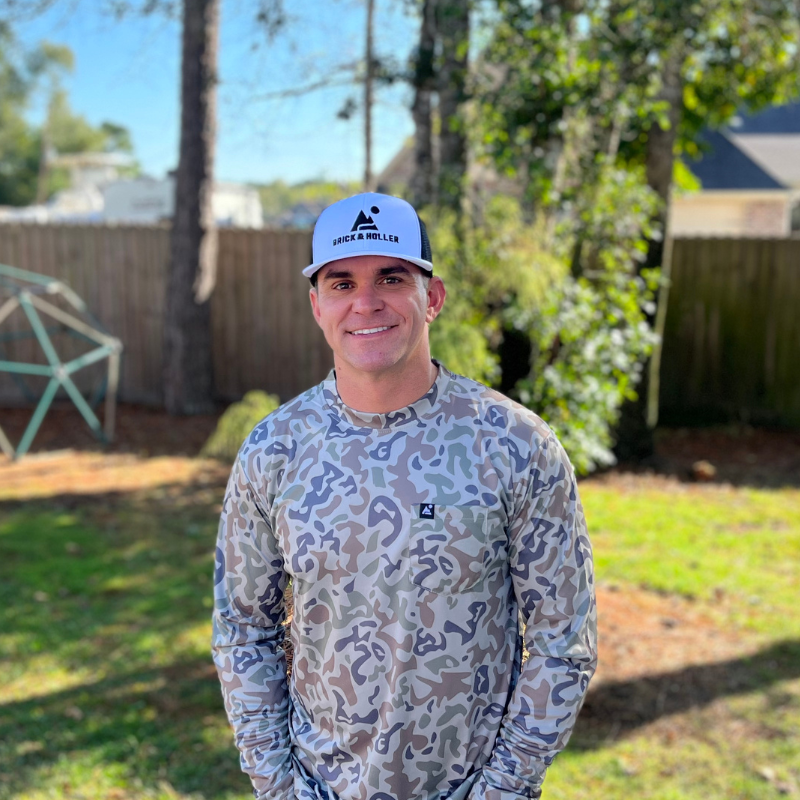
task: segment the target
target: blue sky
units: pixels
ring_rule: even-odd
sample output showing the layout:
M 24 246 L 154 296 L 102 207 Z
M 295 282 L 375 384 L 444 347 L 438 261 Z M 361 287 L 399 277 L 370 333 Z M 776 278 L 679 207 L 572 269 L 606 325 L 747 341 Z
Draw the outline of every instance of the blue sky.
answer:
M 272 44 L 253 25 L 253 0 L 222 0 L 216 175 L 223 180 L 265 182 L 281 178 L 289 182 L 318 178 L 339 180 L 360 179 L 363 173 L 362 117 L 360 113 L 347 122 L 336 119 L 336 112 L 351 93 L 360 99 L 360 87 L 329 88 L 299 97 L 268 97 L 275 93 L 313 82 L 334 73 L 337 66 L 358 60 L 363 54 L 365 14 L 363 0 L 307 0 L 303 3 L 286 2 L 290 17 L 288 25 Z M 180 28 L 177 22 L 160 16 L 126 18 L 121 22 L 99 11 L 97 0 L 61 0 L 44 16 L 14 25 L 18 39 L 28 47 L 42 40 L 68 45 L 76 56 L 75 72 L 65 81 L 73 109 L 97 124 L 106 119 L 123 125 L 131 131 L 137 157 L 144 171 L 159 177 L 176 165 L 178 140 Z M 413 130 L 409 109 L 410 91 L 405 85 L 381 90 L 374 114 L 374 169 L 379 172 Z M 404 62 L 416 37 L 417 21 L 402 10 L 408 4 L 394 0 L 376 0 L 376 47 L 379 55 L 391 55 Z M 41 115 L 41 107 L 31 113 Z

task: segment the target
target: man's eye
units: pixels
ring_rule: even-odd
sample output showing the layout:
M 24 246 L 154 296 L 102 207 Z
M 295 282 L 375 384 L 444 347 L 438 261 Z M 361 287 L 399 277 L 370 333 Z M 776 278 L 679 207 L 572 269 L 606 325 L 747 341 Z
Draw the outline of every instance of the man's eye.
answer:
M 336 283 L 331 287 L 335 290 L 337 290 L 346 289 L 350 287 L 350 283 L 345 281 L 344 281 Z

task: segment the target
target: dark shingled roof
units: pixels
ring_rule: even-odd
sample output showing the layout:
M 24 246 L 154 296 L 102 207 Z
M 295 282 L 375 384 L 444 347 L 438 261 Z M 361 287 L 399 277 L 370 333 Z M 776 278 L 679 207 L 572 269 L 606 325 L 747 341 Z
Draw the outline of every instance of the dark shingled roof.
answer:
M 715 131 L 706 131 L 703 135 L 705 150 L 701 159 L 695 162 L 688 160 L 687 165 L 691 171 L 701 182 L 704 190 L 782 189 L 786 188 L 745 154 L 729 139 L 722 133 Z M 737 129 L 735 133 L 739 133 L 741 129 Z
M 743 134 L 800 134 L 800 102 L 778 106 L 770 107 L 753 115 L 749 115 L 742 113 L 734 123 L 729 125 L 731 132 L 738 135 Z M 740 125 L 735 123 L 740 120 Z

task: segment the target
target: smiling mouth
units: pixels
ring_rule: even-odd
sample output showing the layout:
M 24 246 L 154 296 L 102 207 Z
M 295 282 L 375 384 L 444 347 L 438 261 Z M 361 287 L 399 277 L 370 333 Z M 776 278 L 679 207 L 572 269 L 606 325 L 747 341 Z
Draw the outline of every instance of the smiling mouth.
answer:
M 385 331 L 397 326 L 381 326 L 379 327 L 369 328 L 352 331 L 348 332 L 352 335 L 364 335 L 373 334 Z

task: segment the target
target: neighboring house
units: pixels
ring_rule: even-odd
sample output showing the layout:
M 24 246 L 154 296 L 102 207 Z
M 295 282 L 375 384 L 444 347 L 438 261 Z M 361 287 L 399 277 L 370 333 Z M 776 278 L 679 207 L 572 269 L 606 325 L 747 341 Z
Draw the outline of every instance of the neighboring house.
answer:
M 106 152 L 88 152 L 69 154 L 53 154 L 48 157 L 48 168 L 59 167 L 65 168 L 69 171 L 70 179 L 70 190 L 93 189 L 118 179 L 123 169 L 133 166 L 135 160 L 130 156 L 122 153 Z
M 678 236 L 715 236 L 785 237 L 800 229 L 800 102 L 768 109 L 756 115 L 735 117 L 727 127 L 719 131 L 708 131 L 705 135 L 705 150 L 700 160 L 686 164 L 702 185 L 702 189 L 694 193 L 674 196 L 672 207 L 672 234 Z
M 55 167 L 69 170 L 70 187 L 56 192 L 47 203 L 21 207 L 0 207 L 0 221 L 49 222 L 102 222 L 103 203 L 102 186 L 109 181 L 117 180 L 122 170 L 133 164 L 133 159 L 128 155 L 117 153 L 95 152 L 68 154 L 59 154 L 52 152 L 47 157 L 48 170 Z
M 173 213 L 175 189 L 174 178 L 170 176 L 162 180 L 146 177 L 130 180 L 119 180 L 103 186 L 104 206 L 103 216 L 106 221 L 124 223 L 147 224 L 171 219 Z M 261 203 L 257 190 L 242 184 L 216 182 L 212 194 L 212 208 L 216 224 L 223 227 L 261 228 L 263 224 Z
M 45 204 L 22 207 L 0 207 L 0 222 L 77 223 L 99 223 L 106 222 L 148 224 L 170 219 L 174 208 L 174 178 L 156 179 L 148 177 L 130 179 L 120 178 L 122 169 L 134 163 L 129 156 L 112 153 L 83 153 L 51 156 L 49 165 L 68 168 L 70 173 L 70 187 L 58 192 Z M 217 226 L 259 228 L 263 225 L 261 203 L 257 190 L 242 184 L 217 182 L 214 186 L 212 197 L 212 209 Z

